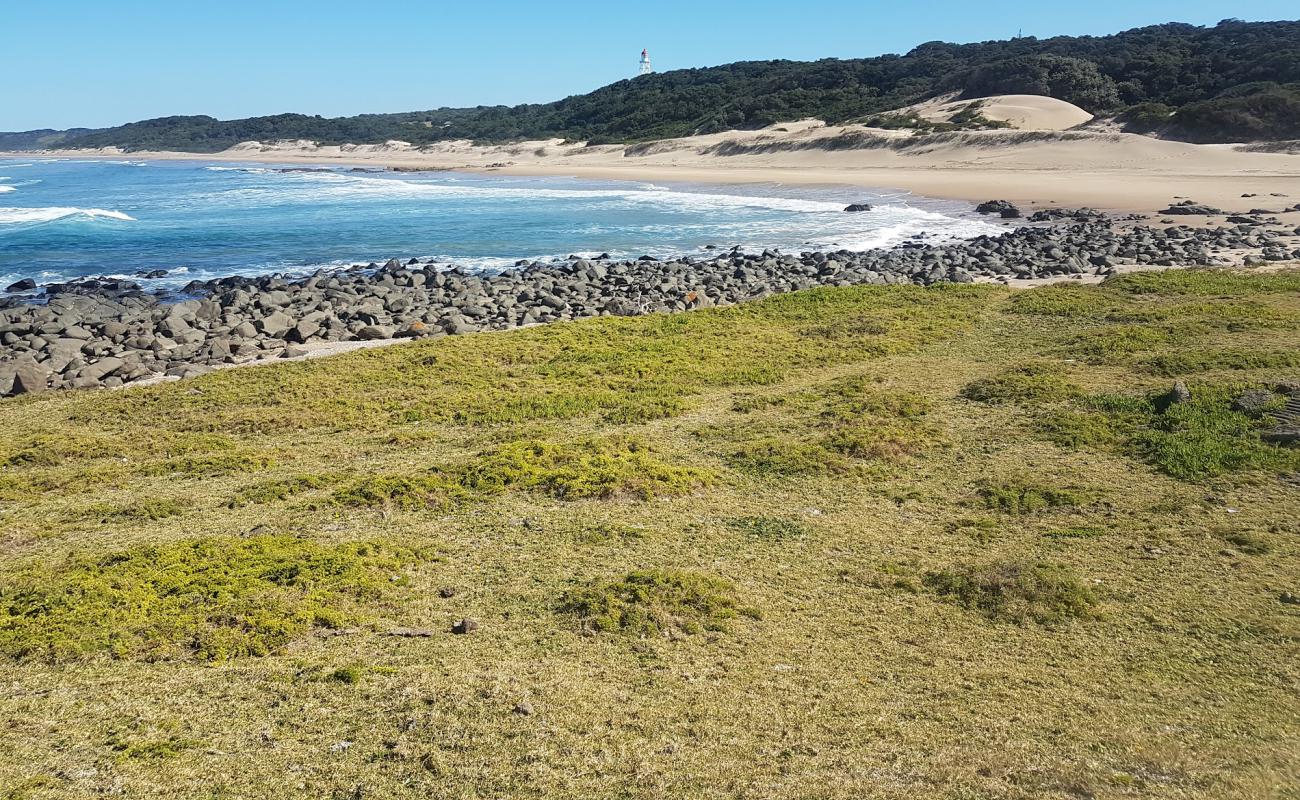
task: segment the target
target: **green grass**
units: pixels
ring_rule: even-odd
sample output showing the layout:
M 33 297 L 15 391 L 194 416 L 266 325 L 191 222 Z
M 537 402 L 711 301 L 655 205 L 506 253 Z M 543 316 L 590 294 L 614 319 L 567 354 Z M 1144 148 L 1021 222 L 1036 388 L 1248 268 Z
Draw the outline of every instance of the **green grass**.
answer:
M 1254 418 L 1233 409 L 1233 400 L 1252 386 L 1241 383 L 1192 383 L 1192 401 L 1161 408 L 1162 391 L 1140 395 L 1098 394 L 1079 399 L 1084 410 L 1058 412 L 1040 421 L 1039 432 L 1049 440 L 1066 447 L 1100 450 L 1111 449 L 1133 455 L 1166 474 L 1184 480 L 1197 481 L 1232 473 L 1261 470 L 1276 473 L 1300 470 L 1300 451 L 1267 444 L 1260 439 L 1260 432 L 1272 424 L 1268 417 Z
M 1239 395 L 1300 377 L 1279 355 L 1293 351 L 1300 312 L 1297 272 L 1160 273 L 1020 291 L 998 286 L 821 288 L 733 308 L 638 318 L 602 318 L 504 333 L 416 341 L 317 361 L 218 372 L 185 382 L 109 392 L 52 393 L 0 401 L 0 711 L 0 792 L 37 800 L 71 797 L 829 797 L 1049 800 L 1132 797 L 1244 800 L 1272 796 L 1296 774 L 1300 619 L 1282 597 L 1297 594 L 1300 451 L 1263 442 L 1271 406 L 1243 415 L 1232 408 Z M 1151 365 L 1188 364 L 1189 403 L 1164 402 L 1174 380 Z M 451 632 L 466 617 L 480 624 L 471 636 Z

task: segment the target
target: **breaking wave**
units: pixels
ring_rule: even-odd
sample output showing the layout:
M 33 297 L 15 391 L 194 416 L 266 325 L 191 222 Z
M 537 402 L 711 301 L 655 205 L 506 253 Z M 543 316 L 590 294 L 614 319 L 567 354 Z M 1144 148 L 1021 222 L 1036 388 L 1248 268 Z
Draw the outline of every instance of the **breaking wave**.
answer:
M 92 219 L 109 219 L 123 221 L 135 221 L 134 218 L 120 211 L 91 208 L 89 209 L 70 207 L 45 207 L 43 208 L 0 208 L 0 225 L 19 225 L 47 223 L 69 218 Z

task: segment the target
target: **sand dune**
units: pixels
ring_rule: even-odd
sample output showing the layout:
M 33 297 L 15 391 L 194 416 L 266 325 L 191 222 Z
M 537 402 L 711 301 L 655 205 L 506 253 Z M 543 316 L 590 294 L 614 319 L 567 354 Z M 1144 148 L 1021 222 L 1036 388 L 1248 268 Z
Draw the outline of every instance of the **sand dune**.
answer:
M 971 105 L 978 103 L 980 114 L 991 120 L 1005 122 L 1017 130 L 1061 131 L 1077 127 L 1093 120 L 1093 115 L 1075 105 L 1054 98 L 1035 95 L 1004 95 L 974 100 L 951 100 L 944 98 L 915 108 L 918 114 L 931 121 L 946 122 L 954 115 Z

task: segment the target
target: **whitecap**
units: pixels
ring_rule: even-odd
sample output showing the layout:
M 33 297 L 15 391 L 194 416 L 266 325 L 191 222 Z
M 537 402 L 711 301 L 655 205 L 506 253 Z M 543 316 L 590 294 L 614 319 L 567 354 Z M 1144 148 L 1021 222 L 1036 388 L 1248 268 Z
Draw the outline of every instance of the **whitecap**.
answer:
M 7 185 L 0 185 L 0 193 L 4 193 L 16 191 L 16 187 Z
M 107 219 L 123 221 L 135 221 L 134 218 L 120 211 L 91 208 L 87 209 L 71 207 L 44 207 L 40 208 L 0 208 L 0 224 L 33 224 L 46 223 L 68 218 Z

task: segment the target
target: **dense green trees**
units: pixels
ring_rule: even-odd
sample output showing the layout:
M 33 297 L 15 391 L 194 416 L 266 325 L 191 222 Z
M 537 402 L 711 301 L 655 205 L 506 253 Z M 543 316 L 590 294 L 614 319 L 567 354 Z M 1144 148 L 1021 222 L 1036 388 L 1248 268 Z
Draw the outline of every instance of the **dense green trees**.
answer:
M 11 135 L 10 142 L 59 140 L 62 146 L 215 151 L 245 140 L 308 139 L 330 144 L 380 142 L 394 138 L 418 144 L 458 138 L 492 142 L 555 137 L 599 143 L 638 141 L 739 128 L 750 129 L 806 116 L 837 123 L 861 119 L 951 91 L 971 98 L 1001 93 L 1045 94 L 1072 102 L 1098 114 L 1117 114 L 1137 129 L 1207 142 L 1299 137 L 1300 21 L 1248 23 L 1228 19 L 1211 28 L 1171 23 L 1101 37 L 1027 38 L 959 45 L 931 41 L 905 54 L 846 60 L 741 62 L 712 68 L 678 70 L 620 81 L 586 94 L 546 104 L 449 109 L 331 119 L 291 114 L 222 122 L 208 117 L 170 117 L 100 131 Z
M 1074 57 L 1039 54 L 1007 59 L 973 69 L 964 82 L 964 97 L 983 97 L 1006 94 L 1046 95 L 1072 103 L 1093 113 L 1103 113 L 1113 109 L 1120 103 L 1116 83 L 1103 73 L 1095 63 Z

